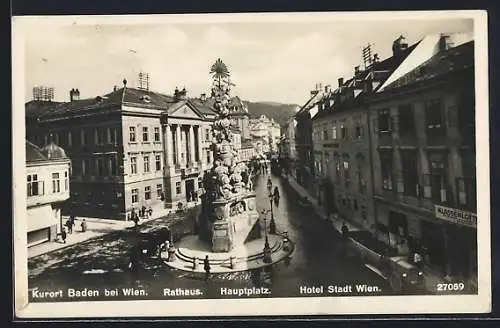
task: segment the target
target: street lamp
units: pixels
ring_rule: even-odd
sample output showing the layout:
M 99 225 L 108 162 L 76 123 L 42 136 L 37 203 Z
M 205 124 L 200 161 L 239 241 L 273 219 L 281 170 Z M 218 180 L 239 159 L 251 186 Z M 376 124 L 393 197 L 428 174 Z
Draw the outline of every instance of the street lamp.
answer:
M 273 206 L 274 196 L 272 192 L 272 182 L 270 178 L 267 185 L 269 193 L 269 197 L 271 213 L 270 232 L 271 233 L 275 234 L 276 232 L 276 224 L 274 219 Z
M 270 245 L 269 244 L 267 230 L 267 217 L 266 212 L 264 209 L 261 213 L 263 214 L 264 218 L 264 225 L 265 239 L 265 243 L 263 251 L 264 255 L 263 260 L 265 263 L 270 263 L 272 262 Z

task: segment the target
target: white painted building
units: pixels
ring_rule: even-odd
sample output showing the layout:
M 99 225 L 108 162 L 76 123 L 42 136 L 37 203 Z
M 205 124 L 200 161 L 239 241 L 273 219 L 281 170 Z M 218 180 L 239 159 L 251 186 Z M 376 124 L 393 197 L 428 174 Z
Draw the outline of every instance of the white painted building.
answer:
M 26 164 L 27 186 L 27 235 L 28 247 L 42 243 L 56 240 L 61 227 L 61 209 L 63 202 L 69 198 L 70 194 L 69 188 L 70 160 L 63 149 L 52 143 L 41 149 L 35 145 L 27 141 L 26 144 Z

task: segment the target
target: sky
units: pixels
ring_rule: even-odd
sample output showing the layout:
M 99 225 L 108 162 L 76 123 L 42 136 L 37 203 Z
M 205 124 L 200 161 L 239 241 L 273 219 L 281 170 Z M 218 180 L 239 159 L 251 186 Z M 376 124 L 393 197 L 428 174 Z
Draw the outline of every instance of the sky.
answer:
M 378 53 L 381 60 L 391 56 L 392 41 L 400 35 L 405 36 L 408 43 L 413 44 L 429 33 L 473 33 L 473 23 L 471 19 L 419 20 L 368 21 L 364 20 L 349 21 L 243 22 L 185 24 L 181 23 L 152 25 L 124 24 L 77 24 L 62 26 L 51 24 L 39 24 L 25 31 L 25 101 L 32 100 L 32 87 L 39 85 L 55 87 L 55 100 L 69 101 L 69 89 L 79 88 L 81 98 L 91 98 L 111 92 L 115 85 L 121 87 L 123 78 L 127 78 L 129 87 L 137 87 L 139 71 L 150 73 L 150 90 L 172 95 L 175 87 L 186 87 L 189 96 L 195 97 L 203 93 L 209 93 L 211 78 L 209 72 L 211 66 L 219 57 L 228 66 L 234 84 L 233 94 L 250 101 L 270 101 L 303 105 L 307 100 L 310 92 L 317 83 L 336 85 L 339 77 L 350 78 L 355 66 L 362 64 L 361 49 L 370 42 L 373 53 Z

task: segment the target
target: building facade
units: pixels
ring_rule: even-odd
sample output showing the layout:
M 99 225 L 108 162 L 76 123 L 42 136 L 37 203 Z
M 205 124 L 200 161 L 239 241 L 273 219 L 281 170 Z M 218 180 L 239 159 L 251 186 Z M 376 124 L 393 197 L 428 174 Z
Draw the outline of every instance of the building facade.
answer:
M 171 208 L 181 202 L 194 201 L 203 173 L 210 165 L 212 158 L 207 144 L 211 142 L 210 129 L 210 122 L 216 115 L 207 108 L 187 100 L 185 90 L 176 90 L 173 97 L 147 90 L 127 87 L 125 79 L 123 88 L 116 88 L 109 94 L 88 99 L 76 99 L 70 94 L 70 101 L 54 105 L 37 114 L 35 120 L 27 112 L 27 140 L 41 141 L 51 134 L 67 151 L 72 161 L 71 188 L 71 197 L 70 204 L 65 210 L 69 214 L 118 219 L 130 219 L 132 210 L 138 211 L 143 208 L 155 211 Z
M 318 103 L 323 97 L 323 93 L 322 86 L 316 84 L 316 88 L 310 92 L 310 98 L 300 109 L 295 115 L 296 124 L 295 137 L 295 145 L 297 158 L 294 169 L 291 173 L 299 184 L 305 188 L 312 194 L 316 194 L 316 191 L 314 187 L 314 178 L 313 135 L 312 119 L 318 112 Z
M 447 276 L 459 276 L 477 280 L 477 262 L 475 132 L 474 47 L 472 41 L 450 49 L 441 49 L 440 53 L 392 83 L 370 103 L 370 116 L 375 192 L 374 196 L 377 218 L 381 227 L 380 231 L 392 245 L 405 240 L 411 248 L 422 248 L 426 258 L 426 263 Z
M 28 247 L 50 241 L 55 241 L 59 232 L 61 231 L 62 224 L 61 211 L 64 203 L 69 199 L 70 195 L 69 174 L 70 176 L 70 161 L 63 149 L 57 146 L 50 140 L 48 145 L 41 149 L 27 140 L 26 147 L 27 200 L 27 237 Z

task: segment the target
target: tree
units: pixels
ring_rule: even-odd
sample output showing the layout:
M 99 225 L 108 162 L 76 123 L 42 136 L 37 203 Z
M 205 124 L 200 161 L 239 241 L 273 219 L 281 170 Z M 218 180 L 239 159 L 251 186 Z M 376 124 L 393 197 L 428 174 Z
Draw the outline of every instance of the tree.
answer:
M 224 64 L 220 58 L 218 58 L 215 63 L 211 66 L 210 72 L 215 80 L 217 80 L 220 85 L 221 80 L 229 77 L 230 73 L 228 68 L 225 63 Z

